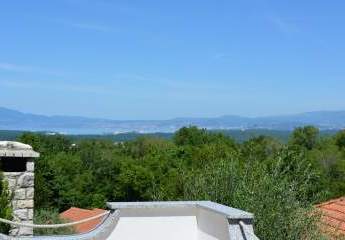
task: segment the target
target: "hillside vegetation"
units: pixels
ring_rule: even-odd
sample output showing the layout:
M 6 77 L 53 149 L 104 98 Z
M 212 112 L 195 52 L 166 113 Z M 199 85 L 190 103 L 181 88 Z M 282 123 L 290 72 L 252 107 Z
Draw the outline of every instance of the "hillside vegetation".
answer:
M 172 139 L 175 133 L 159 133 L 161 132 L 151 133 L 125 132 L 127 133 L 107 134 L 83 134 L 79 135 L 71 134 L 64 134 L 63 136 L 73 142 L 76 142 L 82 140 L 109 140 L 117 142 L 123 142 L 132 141 L 144 137 L 149 137 L 167 139 Z M 241 143 L 249 140 L 253 138 L 261 136 L 265 136 L 272 137 L 286 144 L 292 131 L 284 130 L 260 129 L 254 129 L 240 130 L 236 129 L 230 130 L 222 130 L 207 130 L 214 133 L 221 133 L 232 138 L 237 142 Z M 0 140 L 14 141 L 20 137 L 23 133 L 28 133 L 28 131 L 1 130 L 0 130 Z M 320 130 L 320 136 L 327 137 L 334 136 L 337 132 L 337 130 Z M 51 133 L 43 132 L 35 132 L 43 135 L 52 135 Z
M 115 143 L 109 140 L 82 140 L 73 145 L 71 140 L 63 136 L 47 136 L 29 133 L 23 134 L 18 140 L 33 146 L 42 156 L 36 161 L 35 204 L 36 210 L 52 209 L 62 211 L 72 206 L 84 208 L 105 207 L 105 201 L 195 200 L 209 200 L 255 213 L 255 231 L 260 238 L 269 240 L 284 239 L 322 239 L 316 227 L 319 214 L 312 209 L 313 204 L 327 199 L 345 195 L 345 130 L 331 137 L 321 137 L 318 130 L 313 127 L 298 128 L 291 135 L 289 141 L 285 144 L 270 137 L 261 136 L 239 143 L 221 133 L 211 132 L 193 127 L 181 128 L 170 140 L 154 137 L 144 137 L 122 143 Z

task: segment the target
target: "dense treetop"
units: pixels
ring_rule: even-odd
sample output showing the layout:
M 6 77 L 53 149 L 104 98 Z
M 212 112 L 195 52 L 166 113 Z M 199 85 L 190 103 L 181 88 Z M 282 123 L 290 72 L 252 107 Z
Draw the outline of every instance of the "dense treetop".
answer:
M 53 208 L 53 212 L 62 211 L 72 206 L 84 208 L 105 207 L 106 201 L 192 200 L 210 200 L 254 213 L 256 230 L 261 239 L 302 239 L 317 239 L 320 235 L 316 228 L 317 214 L 312 209 L 313 204 L 332 198 L 345 195 L 345 133 L 342 131 L 331 137 L 320 136 L 318 129 L 311 126 L 295 129 L 286 145 L 272 137 L 262 136 L 255 137 L 242 143 L 235 142 L 232 138 L 219 132 L 211 132 L 193 127 L 185 127 L 176 132 L 171 140 L 152 136 L 139 138 L 135 140 L 121 143 L 108 140 L 92 140 L 88 139 L 74 140 L 59 135 L 51 136 L 29 133 L 21 135 L 20 141 L 32 145 L 35 150 L 41 153 L 41 157 L 36 161 L 35 180 L 35 208 L 40 212 Z

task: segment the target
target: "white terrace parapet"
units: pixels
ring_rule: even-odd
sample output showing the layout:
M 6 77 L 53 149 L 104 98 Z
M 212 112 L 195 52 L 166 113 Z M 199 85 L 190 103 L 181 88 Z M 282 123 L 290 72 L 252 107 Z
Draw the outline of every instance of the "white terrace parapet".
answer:
M 107 204 L 108 208 L 116 210 L 120 210 L 120 219 L 118 225 L 109 237 L 108 240 L 133 240 L 137 239 L 150 240 L 159 240 L 163 239 L 168 240 L 250 240 L 259 239 L 254 236 L 253 225 L 253 214 L 241 210 L 228 207 L 223 205 L 208 201 L 179 201 L 177 202 L 111 202 Z
M 13 238 L 0 234 L 0 240 L 69 240 L 172 240 L 258 240 L 253 231 L 253 214 L 208 201 L 187 201 L 185 202 L 134 202 L 126 203 L 111 202 L 106 204 L 113 212 L 97 227 L 93 231 L 83 234 L 59 236 L 47 236 L 21 237 Z
M 144 208 L 151 209 L 157 209 L 162 208 L 160 209 L 189 208 L 199 208 L 212 211 L 216 213 L 220 214 L 227 218 L 236 219 L 253 219 L 254 215 L 245 211 L 233 208 L 223 205 L 210 201 L 164 201 L 162 202 L 159 201 L 155 202 L 108 202 L 106 206 L 110 209 L 121 209 L 119 210 L 128 209 L 140 209 Z

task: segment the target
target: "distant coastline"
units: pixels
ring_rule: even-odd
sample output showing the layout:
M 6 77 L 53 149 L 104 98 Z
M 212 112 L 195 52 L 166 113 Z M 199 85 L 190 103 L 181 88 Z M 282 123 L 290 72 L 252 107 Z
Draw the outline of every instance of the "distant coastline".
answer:
M 255 130 L 260 129 L 267 130 L 290 131 L 297 127 L 312 125 L 323 130 L 339 130 L 345 128 L 345 111 L 324 111 L 303 113 L 291 115 L 272 116 L 264 117 L 245 117 L 233 115 L 228 115 L 212 118 L 178 118 L 166 120 L 115 120 L 92 118 L 69 116 L 49 116 L 25 113 L 10 109 L 0 107 L 0 129 L 8 130 L 56 132 L 64 134 L 84 135 L 89 134 L 113 134 L 133 132 L 142 133 L 172 133 L 184 126 L 196 126 L 212 130 Z

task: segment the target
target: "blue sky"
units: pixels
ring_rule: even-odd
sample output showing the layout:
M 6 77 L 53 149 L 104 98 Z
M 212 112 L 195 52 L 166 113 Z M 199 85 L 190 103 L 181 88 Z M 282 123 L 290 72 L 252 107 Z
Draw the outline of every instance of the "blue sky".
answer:
M 24 1 L 1 1 L 0 14 L 0 105 L 26 112 L 54 115 L 76 115 L 117 119 L 164 119 L 176 117 L 212 117 L 231 114 L 250 116 L 275 115 L 320 110 L 345 110 L 345 0 L 326 1 L 322 0 L 308 1 L 294 0 L 284 1 L 250 0 L 233 1 L 225 0 L 178 0 L 170 1 L 136 0 L 128 1 L 92 0 Z

